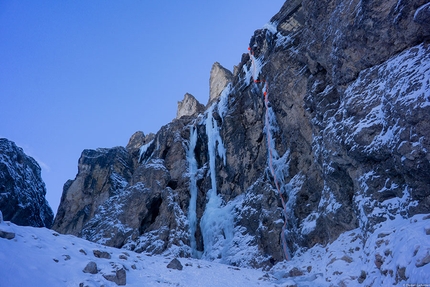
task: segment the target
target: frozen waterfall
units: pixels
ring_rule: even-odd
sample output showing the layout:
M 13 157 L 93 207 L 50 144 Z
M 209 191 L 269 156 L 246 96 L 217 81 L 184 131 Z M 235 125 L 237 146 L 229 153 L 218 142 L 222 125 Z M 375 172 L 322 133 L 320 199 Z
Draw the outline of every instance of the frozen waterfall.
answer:
M 225 255 L 228 249 L 229 244 L 233 236 L 233 221 L 231 213 L 231 207 L 225 206 L 222 199 L 217 193 L 216 170 L 216 155 L 220 156 L 225 166 L 226 160 L 225 149 L 219 132 L 219 128 L 217 123 L 212 114 L 216 103 L 207 110 L 206 127 L 206 132 L 208 139 L 209 167 L 211 182 L 211 189 L 207 191 L 207 201 L 204 213 L 201 219 L 200 225 L 203 237 L 204 249 L 203 258 L 213 260 L 218 259 L 222 259 Z
M 197 217 L 196 213 L 197 195 L 197 181 L 196 177 L 197 169 L 197 163 L 194 150 L 196 146 L 197 140 L 197 128 L 190 126 L 190 139 L 188 149 L 186 155 L 189 168 L 190 186 L 190 200 L 188 213 L 188 217 L 190 229 L 190 243 L 192 255 L 193 257 L 198 258 L 199 256 L 197 249 L 195 234 L 197 229 Z

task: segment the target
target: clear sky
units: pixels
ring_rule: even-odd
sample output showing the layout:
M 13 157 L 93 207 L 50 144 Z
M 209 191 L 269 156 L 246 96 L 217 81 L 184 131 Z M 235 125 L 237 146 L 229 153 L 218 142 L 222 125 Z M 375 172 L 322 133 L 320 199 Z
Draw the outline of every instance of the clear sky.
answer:
M 58 207 L 64 182 L 76 177 L 78 160 L 83 150 L 104 147 L 125 146 L 133 133 L 140 130 L 146 134 L 157 131 L 176 116 L 177 102 L 181 100 L 186 92 L 193 94 L 201 103 L 206 104 L 209 96 L 209 74 L 213 63 L 217 61 L 230 70 L 240 62 L 242 53 L 246 53 L 249 41 L 255 30 L 261 28 L 281 7 L 285 0 L 208 0 L 204 1 L 128 0 L 1 0 L 0 8 L 0 136 L 13 141 L 38 161 L 42 168 L 42 177 L 47 187 L 47 198 L 55 213 Z

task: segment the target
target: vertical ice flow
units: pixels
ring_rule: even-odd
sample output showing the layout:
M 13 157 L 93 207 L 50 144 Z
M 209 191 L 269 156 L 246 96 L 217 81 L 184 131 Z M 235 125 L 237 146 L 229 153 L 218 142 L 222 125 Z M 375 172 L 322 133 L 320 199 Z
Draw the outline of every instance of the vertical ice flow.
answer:
M 214 105 L 209 108 L 207 115 L 206 124 L 206 132 L 208 139 L 209 166 L 210 170 L 211 182 L 211 190 L 208 191 L 208 197 L 209 201 L 217 196 L 216 173 L 216 151 L 218 151 L 218 155 L 223 159 L 223 163 L 225 164 L 225 149 L 221 138 L 219 132 L 219 128 L 216 120 L 213 119 L 213 114 Z
M 197 162 L 195 156 L 195 149 L 197 141 L 197 128 L 190 126 L 190 137 L 188 149 L 186 155 L 188 164 L 190 181 L 190 200 L 188 213 L 188 217 L 190 229 L 190 243 L 192 255 L 196 259 L 198 256 L 197 247 L 195 235 L 197 227 L 197 217 L 196 213 L 197 195 L 197 182 L 196 184 Z
M 146 144 L 141 146 L 139 150 L 139 162 L 141 162 L 143 158 L 144 157 L 146 152 L 151 144 L 152 144 L 154 140 L 152 140 Z
M 206 126 L 206 132 L 208 139 L 209 169 L 211 181 L 211 188 L 207 193 L 207 201 L 204 213 L 201 219 L 200 225 L 202 233 L 204 245 L 204 252 L 203 257 L 213 260 L 219 258 L 223 258 L 223 256 L 227 250 L 229 241 L 233 238 L 233 233 L 232 221 L 230 209 L 224 206 L 222 199 L 217 193 L 216 172 L 216 154 L 223 159 L 224 165 L 226 161 L 225 153 L 225 149 L 219 133 L 219 128 L 217 122 L 213 118 L 212 113 L 216 104 L 210 107 L 207 113 Z

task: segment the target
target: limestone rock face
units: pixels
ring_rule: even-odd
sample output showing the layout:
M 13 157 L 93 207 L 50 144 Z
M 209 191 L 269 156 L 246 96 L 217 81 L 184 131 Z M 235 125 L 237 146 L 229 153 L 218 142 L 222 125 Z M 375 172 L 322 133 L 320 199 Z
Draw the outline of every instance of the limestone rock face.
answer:
M 133 168 L 131 156 L 123 146 L 110 149 L 84 150 L 78 164 L 78 174 L 74 181 L 69 180 L 65 183 L 61 200 L 54 223 L 52 228 L 58 232 L 76 235 L 80 233 L 85 223 L 93 217 L 95 212 L 99 206 L 112 196 L 114 195 L 117 190 L 125 186 L 131 177 Z
M 142 252 L 169 254 L 173 256 L 192 256 L 239 266 L 267 267 L 284 259 L 283 233 L 290 256 L 317 244 L 326 245 L 350 230 L 357 230 L 357 236 L 364 242 L 380 223 L 399 217 L 407 218 L 430 211 L 430 115 L 430 38 L 425 22 L 427 8 L 425 1 L 317 1 L 289 0 L 264 28 L 255 32 L 250 41 L 250 53 L 243 55 L 232 79 L 215 64 L 212 71 L 214 83 L 218 73 L 225 81 L 217 87 L 211 82 L 211 94 L 206 111 L 176 118 L 151 137 L 136 132 L 126 149 L 117 148 L 91 153 L 105 159 L 88 163 L 81 156 L 79 172 L 75 180 L 66 184 L 62 202 L 69 202 L 56 219 L 63 232 L 73 232 L 92 241 Z M 114 171 L 121 184 L 114 184 L 105 178 Z M 108 160 L 106 154 L 122 154 Z
M 20 225 L 39 227 L 51 227 L 54 216 L 51 208 L 45 198 L 46 192 L 45 185 L 41 177 L 41 169 L 38 163 L 31 157 L 27 156 L 21 148 L 17 147 L 15 143 L 3 138 L 0 141 L 0 209 L 3 215 L 4 220 Z
M 146 136 L 141 132 L 135 133 L 131 138 L 126 148 L 118 147 L 110 149 L 85 150 L 80 158 L 78 168 L 78 174 L 74 180 L 70 180 L 65 184 L 61 202 L 53 227 L 58 232 L 77 235 L 87 239 L 111 246 L 127 248 L 141 252 L 161 253 L 172 246 L 186 246 L 177 254 L 183 256 L 189 254 L 186 244 L 182 241 L 188 241 L 186 219 L 179 205 L 186 207 L 187 192 L 184 175 L 187 169 L 183 143 L 177 135 L 170 131 L 184 128 L 184 120 L 175 120 L 171 125 L 164 127 L 155 135 L 151 134 Z M 176 194 L 175 189 L 181 191 Z
M 204 105 L 200 104 L 195 97 L 188 93 L 186 93 L 183 100 L 179 102 L 178 103 L 178 107 L 177 112 L 176 119 L 180 119 L 183 116 L 195 116 L 204 111 Z
M 213 102 L 215 100 L 219 97 L 221 93 L 228 84 L 228 83 L 232 82 L 233 76 L 233 74 L 227 69 L 223 67 L 220 63 L 216 62 L 215 62 L 212 67 L 211 71 L 210 72 L 210 77 L 209 84 L 210 90 L 209 103 Z

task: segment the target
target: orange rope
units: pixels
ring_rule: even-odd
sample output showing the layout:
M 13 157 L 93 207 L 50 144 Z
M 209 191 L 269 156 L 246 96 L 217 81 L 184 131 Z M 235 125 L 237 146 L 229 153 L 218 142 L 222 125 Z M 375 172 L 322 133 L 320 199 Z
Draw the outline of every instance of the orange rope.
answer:
M 252 61 L 253 71 L 252 78 L 254 79 L 254 83 L 261 83 L 259 82 L 265 83 L 265 87 L 263 92 L 266 111 L 265 116 L 266 131 L 269 156 L 269 167 L 274 180 L 275 185 L 282 203 L 283 210 L 284 216 L 284 223 L 282 228 L 281 237 L 285 259 L 289 261 L 290 258 L 286 241 L 285 234 L 286 226 L 288 217 L 287 212 L 285 201 L 282 195 L 277 178 L 275 171 L 273 167 L 273 158 L 271 144 L 272 141 L 270 129 L 268 107 L 269 100 L 268 99 L 268 82 L 263 79 L 259 80 L 255 77 L 256 70 L 253 51 L 249 48 L 248 48 L 250 56 Z

